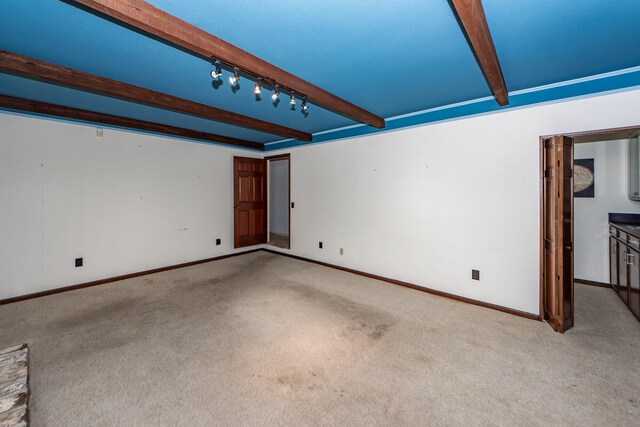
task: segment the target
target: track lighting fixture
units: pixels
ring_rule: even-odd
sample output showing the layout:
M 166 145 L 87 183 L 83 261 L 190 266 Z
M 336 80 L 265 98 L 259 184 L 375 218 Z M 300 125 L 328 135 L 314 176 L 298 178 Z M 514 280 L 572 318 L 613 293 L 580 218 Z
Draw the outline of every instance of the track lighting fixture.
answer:
M 214 79 L 220 79 L 220 78 L 222 75 L 222 70 L 220 61 L 216 59 L 213 64 L 214 66 L 214 70 L 211 71 L 211 77 Z
M 239 83 L 239 69 L 236 67 L 234 67 L 234 75 L 229 78 L 229 81 L 232 86 L 237 86 Z
M 256 79 L 254 86 L 254 93 L 256 96 L 256 100 L 260 100 L 260 96 L 262 92 L 262 87 L 264 83 L 269 87 L 273 87 L 273 92 L 271 96 L 274 106 L 277 106 L 280 101 L 280 92 L 281 86 L 271 78 L 261 77 L 251 72 L 244 70 L 242 71 Z M 309 109 L 307 101 L 307 96 L 298 92 L 294 92 L 290 87 L 282 87 L 286 92 L 290 94 L 290 100 L 291 110 L 296 110 L 296 95 L 300 96 L 302 101 L 301 106 L 301 111 L 306 117 Z M 213 65 L 214 69 L 209 73 L 214 80 L 212 84 L 216 90 L 222 83 L 221 77 L 223 73 L 222 66 L 222 61 L 212 57 Z M 239 82 L 241 69 L 225 61 L 226 66 L 233 66 L 233 74 L 228 78 L 231 85 L 231 90 L 235 93 L 240 89 Z

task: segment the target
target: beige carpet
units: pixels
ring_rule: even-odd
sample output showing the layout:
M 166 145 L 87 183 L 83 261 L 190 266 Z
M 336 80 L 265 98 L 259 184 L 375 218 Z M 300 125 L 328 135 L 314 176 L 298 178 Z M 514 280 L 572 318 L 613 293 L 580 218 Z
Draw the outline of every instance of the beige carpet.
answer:
M 34 426 L 141 425 L 484 425 L 637 425 L 640 418 L 640 325 L 611 290 L 576 284 L 576 328 L 563 336 L 555 333 L 545 324 L 438 297 L 265 252 L 260 252 L 192 267 L 0 307 L 0 347 L 27 342 L 31 350 L 31 418 Z

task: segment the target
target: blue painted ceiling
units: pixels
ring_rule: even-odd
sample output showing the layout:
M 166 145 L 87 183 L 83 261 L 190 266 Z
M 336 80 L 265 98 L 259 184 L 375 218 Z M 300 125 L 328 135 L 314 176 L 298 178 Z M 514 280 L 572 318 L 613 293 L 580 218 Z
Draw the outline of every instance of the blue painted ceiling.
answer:
M 447 0 L 370 0 L 347 2 L 340 0 L 301 0 L 213 2 L 209 0 L 150 0 L 152 4 L 195 25 L 384 118 L 489 96 L 490 91 Z M 193 100 L 312 133 L 348 126 L 357 122 L 313 105 L 307 118 L 298 111 L 290 111 L 287 101 L 274 108 L 267 93 L 256 102 L 251 81 L 242 78 L 240 91 L 232 93 L 225 74 L 222 86 L 214 89 L 209 73 L 212 67 L 206 61 L 74 6 L 72 1 L 46 0 L 1 0 L 0 5 L 0 48 L 51 62 Z M 484 6 L 509 91 L 514 91 L 632 67 L 640 66 L 640 0 L 484 0 Z M 14 76 L 0 73 L 0 93 L 162 123 L 266 143 L 281 140 L 281 136 L 263 133 Z

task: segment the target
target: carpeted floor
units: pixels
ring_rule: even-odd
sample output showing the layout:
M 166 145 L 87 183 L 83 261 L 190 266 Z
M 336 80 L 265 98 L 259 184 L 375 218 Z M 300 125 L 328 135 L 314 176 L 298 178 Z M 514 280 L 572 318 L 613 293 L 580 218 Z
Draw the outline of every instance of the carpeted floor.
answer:
M 280 248 L 289 249 L 289 236 L 274 233 L 270 233 L 270 237 L 269 240 L 268 245 L 275 246 Z
M 640 325 L 611 290 L 576 284 L 576 327 L 563 336 L 552 332 L 548 325 L 269 253 L 259 252 L 224 260 L 0 307 L 0 347 L 28 342 L 31 350 L 31 417 L 33 426 L 142 425 L 471 425 L 637 425 L 640 415 Z

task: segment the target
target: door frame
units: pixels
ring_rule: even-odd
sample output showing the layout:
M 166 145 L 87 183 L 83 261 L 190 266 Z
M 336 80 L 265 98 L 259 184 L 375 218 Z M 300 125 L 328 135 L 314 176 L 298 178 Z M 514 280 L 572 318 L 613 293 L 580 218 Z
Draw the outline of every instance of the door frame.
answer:
M 547 135 L 543 135 L 539 137 L 539 210 L 540 214 L 539 231 L 539 313 L 538 320 L 544 321 L 544 293 L 545 289 L 544 276 L 544 228 L 545 220 L 544 197 L 544 168 L 545 140 L 555 136 L 563 135 L 575 139 L 601 136 L 603 141 L 606 141 L 607 135 L 611 134 L 640 132 L 640 125 L 632 126 L 600 129 L 596 130 L 576 132 L 564 132 Z M 571 296 L 571 301 L 572 307 L 574 302 L 574 295 L 572 291 Z M 572 213 L 571 223 L 573 228 L 574 218 Z M 573 203 L 574 196 L 571 192 L 571 202 Z M 575 278 L 575 273 L 572 272 L 572 282 Z M 575 258 L 575 252 L 571 255 Z M 594 139 L 593 142 L 600 142 Z
M 271 223 L 270 218 L 270 200 L 271 196 L 270 175 L 270 161 L 275 160 L 288 160 L 288 234 L 288 250 L 291 250 L 291 211 L 292 207 L 291 202 L 291 153 L 285 153 L 276 155 L 263 157 L 269 166 L 266 168 L 267 172 L 267 186 L 268 190 L 267 195 L 267 235 L 267 245 L 270 238 L 270 227 Z

